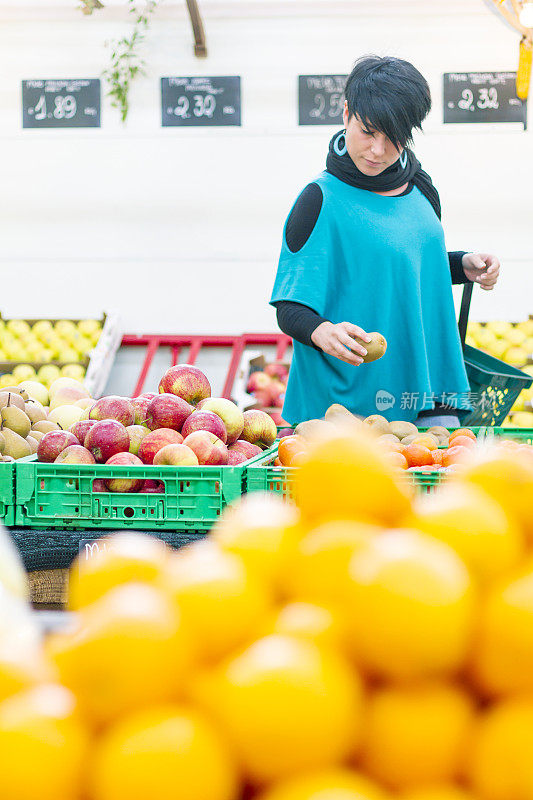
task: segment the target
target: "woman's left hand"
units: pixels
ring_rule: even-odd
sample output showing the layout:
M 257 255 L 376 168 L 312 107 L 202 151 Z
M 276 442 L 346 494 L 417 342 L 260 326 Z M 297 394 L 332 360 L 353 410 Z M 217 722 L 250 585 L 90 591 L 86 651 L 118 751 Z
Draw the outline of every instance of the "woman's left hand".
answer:
M 482 289 L 487 290 L 492 290 L 498 279 L 500 267 L 500 261 L 496 256 L 485 253 L 466 253 L 462 259 L 462 264 L 465 275 L 471 281 L 479 283 Z

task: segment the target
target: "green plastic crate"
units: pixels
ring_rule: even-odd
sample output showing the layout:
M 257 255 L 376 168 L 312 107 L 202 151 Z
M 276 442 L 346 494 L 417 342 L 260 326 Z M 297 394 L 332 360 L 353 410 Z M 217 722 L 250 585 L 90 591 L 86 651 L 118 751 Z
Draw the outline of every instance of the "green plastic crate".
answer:
M 0 522 L 7 526 L 13 526 L 15 522 L 15 462 L 0 462 Z
M 461 421 L 462 425 L 470 427 L 474 425 L 489 426 L 496 426 L 506 418 L 521 391 L 531 386 L 533 379 L 530 375 L 488 354 L 469 345 L 465 345 L 464 354 L 464 359 L 471 392 L 482 396 L 483 402 L 480 406 L 464 416 Z
M 38 462 L 34 455 L 15 463 L 16 503 L 15 525 L 42 529 L 59 527 L 70 528 L 122 529 L 127 528 L 150 530 L 154 529 L 207 531 L 212 527 L 226 505 L 238 499 L 243 492 L 246 466 L 261 458 L 262 454 L 239 466 L 194 466 L 188 467 L 51 464 Z M 160 494 L 92 492 L 93 480 L 112 477 L 163 480 L 166 492 Z
M 251 464 L 246 468 L 246 492 L 264 491 L 277 493 L 284 498 L 293 499 L 293 485 L 296 468 L 273 466 L 273 461 L 277 458 L 278 441 L 270 449 L 261 455 Z M 406 470 L 405 475 L 406 480 L 413 483 L 418 490 L 423 493 L 430 493 L 446 479 L 446 473 L 441 471 L 427 472 L 421 470 L 411 472 Z

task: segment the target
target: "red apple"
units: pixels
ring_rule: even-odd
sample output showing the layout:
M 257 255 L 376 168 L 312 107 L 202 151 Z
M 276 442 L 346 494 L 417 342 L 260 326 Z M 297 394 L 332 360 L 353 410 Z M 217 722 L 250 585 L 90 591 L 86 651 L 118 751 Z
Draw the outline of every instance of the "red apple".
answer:
M 276 425 L 270 415 L 259 409 L 253 409 L 244 412 L 244 428 L 241 437 L 244 440 L 258 445 L 264 449 L 270 447 L 276 439 L 277 433 Z
M 280 412 L 278 411 L 269 411 L 268 413 L 273 420 L 276 426 L 287 426 L 288 424 L 282 417 Z
M 53 462 L 59 464 L 63 463 L 72 464 L 94 464 L 95 460 L 91 452 L 82 445 L 71 445 L 61 451 L 61 452 Z
M 265 389 L 271 385 L 271 379 L 265 372 L 261 371 L 253 371 L 250 376 L 247 385 L 247 392 L 253 393 L 260 389 Z
M 153 398 L 147 409 L 146 416 L 146 424 L 152 431 L 161 428 L 169 428 L 177 431 L 181 430 L 184 423 L 194 410 L 193 406 L 174 394 L 168 393 L 162 393 Z
M 266 365 L 264 369 L 264 373 L 272 377 L 274 377 L 285 383 L 286 383 L 288 377 L 289 371 L 286 365 L 279 363 L 274 362 Z
M 217 414 L 201 409 L 203 410 L 195 410 L 186 420 L 183 425 L 182 434 L 185 438 L 194 431 L 201 430 L 209 431 L 226 444 L 227 438 L 227 434 L 226 429 L 222 420 Z
M 232 450 L 229 447 L 228 452 L 228 465 L 235 466 L 242 463 L 246 462 L 248 460 L 246 456 L 241 452 L 237 450 Z
M 57 457 L 63 450 L 72 445 L 80 445 L 79 441 L 75 435 L 69 431 L 53 430 L 45 434 L 40 440 L 37 451 L 37 461 L 49 463 L 54 462 Z
M 278 438 L 280 439 L 294 434 L 294 429 L 290 427 L 286 427 L 281 429 L 278 433 Z M 284 421 L 282 421 L 283 426 L 288 424 Z
M 224 423 L 227 434 L 227 444 L 229 445 L 238 440 L 242 432 L 244 425 L 244 420 L 242 411 L 231 401 L 225 398 L 209 398 L 201 402 L 202 410 L 211 412 L 218 415 Z
M 128 433 L 130 440 L 129 452 L 138 455 L 139 448 L 142 441 L 150 432 L 148 428 L 143 425 L 133 425 L 127 427 L 126 430 Z
M 263 407 L 269 407 L 272 402 L 272 394 L 269 388 L 265 389 L 259 389 L 254 392 L 254 396 L 257 400 L 257 404 Z
M 128 398 L 113 395 L 100 398 L 91 408 L 89 414 L 89 419 L 100 421 L 105 420 L 115 420 L 121 423 L 124 427 L 134 424 L 135 413 L 131 402 Z
M 158 451 L 169 444 L 180 444 L 184 441 L 182 435 L 178 432 L 169 428 L 163 428 L 150 432 L 142 441 L 138 453 L 139 458 L 146 464 L 152 464 L 155 456 Z
M 108 490 L 104 480 L 102 479 L 94 479 L 93 482 L 92 487 L 92 491 L 95 492 L 107 492 Z
M 158 395 L 152 394 L 149 396 L 142 395 L 132 399 L 131 402 L 134 412 L 134 425 L 141 425 L 146 424 L 146 415 L 147 409 L 152 399 Z
M 108 490 L 114 492 L 139 492 L 144 484 L 144 478 L 129 478 L 114 477 L 105 479 L 105 483 Z M 133 454 L 128 452 L 119 452 L 106 461 L 106 465 L 113 466 L 144 466 L 141 460 Z
M 259 446 L 243 440 L 239 439 L 233 444 L 229 447 L 229 451 L 236 451 L 240 452 L 246 456 L 247 460 L 264 451 Z
M 192 433 L 184 439 L 184 444 L 192 449 L 197 457 L 200 465 L 220 465 L 227 464 L 228 456 L 228 450 L 226 445 L 212 433 L 198 430 Z
M 165 493 L 165 487 L 163 481 L 148 479 L 144 481 L 144 485 L 140 491 L 142 493 Z
M 79 441 L 81 445 L 84 445 L 85 438 L 88 431 L 96 422 L 95 420 L 84 419 L 77 422 L 72 425 L 68 430 L 76 436 Z
M 115 454 L 129 451 L 130 439 L 126 429 L 119 421 L 112 419 L 107 419 L 96 423 L 87 433 L 85 439 L 85 445 L 99 463 L 104 463 Z
M 204 373 L 192 365 L 184 364 L 180 364 L 169 368 L 160 381 L 159 388 L 159 393 L 171 393 L 196 406 L 201 400 L 211 396 L 211 388 L 208 380 Z
M 154 458 L 154 465 L 194 466 L 198 465 L 198 459 L 194 451 L 189 447 L 184 444 L 172 444 L 167 445 L 157 452 Z

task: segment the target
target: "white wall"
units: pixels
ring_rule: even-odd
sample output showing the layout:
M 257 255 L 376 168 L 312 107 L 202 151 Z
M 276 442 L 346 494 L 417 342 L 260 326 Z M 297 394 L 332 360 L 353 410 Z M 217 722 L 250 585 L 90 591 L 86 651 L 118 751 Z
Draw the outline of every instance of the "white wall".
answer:
M 20 83 L 23 78 L 98 77 L 108 60 L 104 42 L 128 30 L 125 2 L 85 17 L 76 9 L 77 0 L 0 1 L 0 254 L 1 270 L 0 311 L 11 316 L 71 316 L 95 314 L 108 307 L 121 310 L 128 332 L 234 332 L 275 329 L 274 315 L 267 303 L 274 275 L 283 221 L 296 193 L 323 165 L 332 127 L 298 128 L 296 88 L 298 73 L 348 72 L 355 58 L 368 51 L 409 58 L 429 78 L 434 100 L 433 110 L 416 145 L 416 153 L 440 190 L 449 249 L 479 249 L 497 253 L 503 262 L 502 280 L 496 292 L 475 291 L 472 319 L 522 318 L 533 311 L 533 156 L 532 133 L 517 125 L 442 126 L 441 76 L 444 71 L 517 69 L 518 38 L 477 0 L 288 0 L 282 3 L 263 0 L 201 0 L 210 57 L 201 61 L 193 56 L 190 25 L 183 4 L 165 0 L 155 18 L 145 49 L 149 72 L 133 86 L 129 121 L 125 127 L 105 100 L 100 130 L 21 130 Z M 238 74 L 242 75 L 243 128 L 186 129 L 160 128 L 160 75 Z

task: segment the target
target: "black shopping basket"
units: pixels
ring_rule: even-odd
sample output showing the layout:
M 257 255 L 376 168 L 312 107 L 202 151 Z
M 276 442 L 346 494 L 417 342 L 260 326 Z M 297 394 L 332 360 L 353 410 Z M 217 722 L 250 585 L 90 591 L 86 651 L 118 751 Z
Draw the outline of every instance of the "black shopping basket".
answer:
M 465 343 L 467 324 L 473 287 L 474 283 L 467 283 L 464 288 L 459 319 L 459 330 L 464 353 L 464 360 L 472 397 L 473 410 L 462 415 L 461 424 L 471 426 L 500 426 L 522 390 L 530 387 L 533 381 L 532 376 L 488 354 Z

